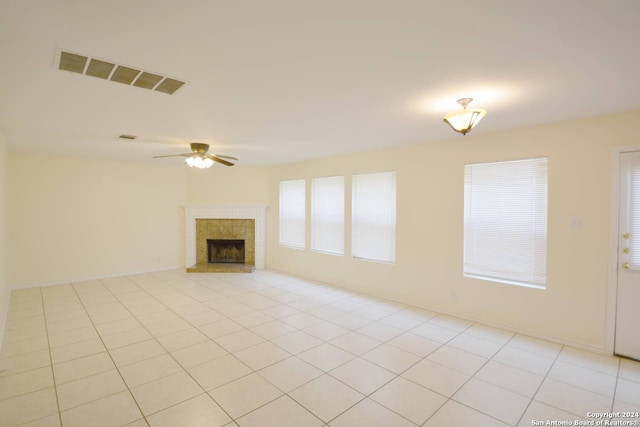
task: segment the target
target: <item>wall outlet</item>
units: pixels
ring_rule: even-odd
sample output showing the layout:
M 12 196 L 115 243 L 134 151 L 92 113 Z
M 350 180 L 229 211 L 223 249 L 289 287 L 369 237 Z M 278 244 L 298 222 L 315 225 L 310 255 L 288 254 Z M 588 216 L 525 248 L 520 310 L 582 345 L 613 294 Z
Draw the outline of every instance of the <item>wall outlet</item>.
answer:
M 569 222 L 569 224 L 570 228 L 575 229 L 582 229 L 586 228 L 586 222 L 585 218 L 577 216 L 571 216 Z

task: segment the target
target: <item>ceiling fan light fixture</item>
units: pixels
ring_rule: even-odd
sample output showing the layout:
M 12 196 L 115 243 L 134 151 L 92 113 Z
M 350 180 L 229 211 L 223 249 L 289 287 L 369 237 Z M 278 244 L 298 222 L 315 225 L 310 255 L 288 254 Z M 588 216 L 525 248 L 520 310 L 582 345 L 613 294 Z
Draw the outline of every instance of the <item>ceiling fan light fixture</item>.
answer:
M 201 169 L 210 168 L 214 164 L 213 160 L 207 157 L 200 155 L 189 157 L 185 159 L 185 163 L 189 166 Z
M 201 169 L 210 168 L 214 163 L 219 163 L 226 166 L 232 166 L 235 164 L 229 160 L 236 161 L 239 159 L 235 157 L 215 154 L 215 155 L 208 153 L 209 145 L 204 143 L 190 143 L 191 153 L 185 153 L 168 155 L 154 156 L 152 158 L 185 157 L 185 162 L 189 167 L 193 167 Z
M 487 114 L 486 110 L 480 109 L 467 109 L 468 104 L 474 99 L 471 98 L 462 98 L 457 101 L 464 109 L 448 113 L 444 117 L 444 121 L 449 124 L 454 131 L 461 133 L 465 135 L 474 127 L 478 124 L 483 117 Z

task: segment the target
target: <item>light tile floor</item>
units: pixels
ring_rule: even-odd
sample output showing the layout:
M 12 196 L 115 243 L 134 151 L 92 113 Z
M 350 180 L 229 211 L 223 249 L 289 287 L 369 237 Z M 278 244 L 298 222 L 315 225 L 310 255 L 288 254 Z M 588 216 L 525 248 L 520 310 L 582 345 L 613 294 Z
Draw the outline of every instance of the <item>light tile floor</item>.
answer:
M 189 274 L 177 270 L 13 291 L 3 349 L 0 355 L 0 426 L 278 426 L 346 426 L 529 426 L 550 421 L 590 420 L 590 412 L 640 412 L 640 363 L 583 351 L 271 271 L 257 271 L 252 274 Z

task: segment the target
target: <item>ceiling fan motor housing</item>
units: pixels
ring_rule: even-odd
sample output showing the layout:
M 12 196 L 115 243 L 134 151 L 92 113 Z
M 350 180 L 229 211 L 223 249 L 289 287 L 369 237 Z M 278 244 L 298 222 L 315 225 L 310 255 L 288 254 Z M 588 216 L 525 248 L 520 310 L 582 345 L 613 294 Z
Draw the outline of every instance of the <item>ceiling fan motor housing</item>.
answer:
M 201 154 L 203 154 L 207 152 L 209 148 L 209 144 L 199 143 L 191 143 L 190 145 L 191 149 L 194 153 Z

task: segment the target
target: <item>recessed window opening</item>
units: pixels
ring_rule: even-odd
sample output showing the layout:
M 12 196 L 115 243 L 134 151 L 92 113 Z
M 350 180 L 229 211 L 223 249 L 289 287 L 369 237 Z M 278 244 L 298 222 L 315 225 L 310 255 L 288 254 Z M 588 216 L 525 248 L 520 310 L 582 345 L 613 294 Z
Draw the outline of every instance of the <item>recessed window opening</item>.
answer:
M 380 262 L 395 263 L 396 259 L 396 171 L 388 172 L 352 175 L 352 257 L 361 259 Z
M 332 177 L 312 178 L 311 203 L 311 249 L 316 251 L 339 255 L 344 255 L 344 220 L 345 216 L 344 211 L 345 207 L 344 194 L 344 176 L 336 176 Z
M 464 276 L 505 283 L 537 288 L 546 288 L 547 224 L 548 162 L 547 158 L 532 159 L 492 163 L 470 164 L 465 166 L 464 185 L 464 253 L 463 272 Z
M 280 182 L 279 205 L 279 241 L 280 245 L 301 249 L 305 249 L 306 198 L 305 179 L 299 179 L 297 180 L 286 180 Z

